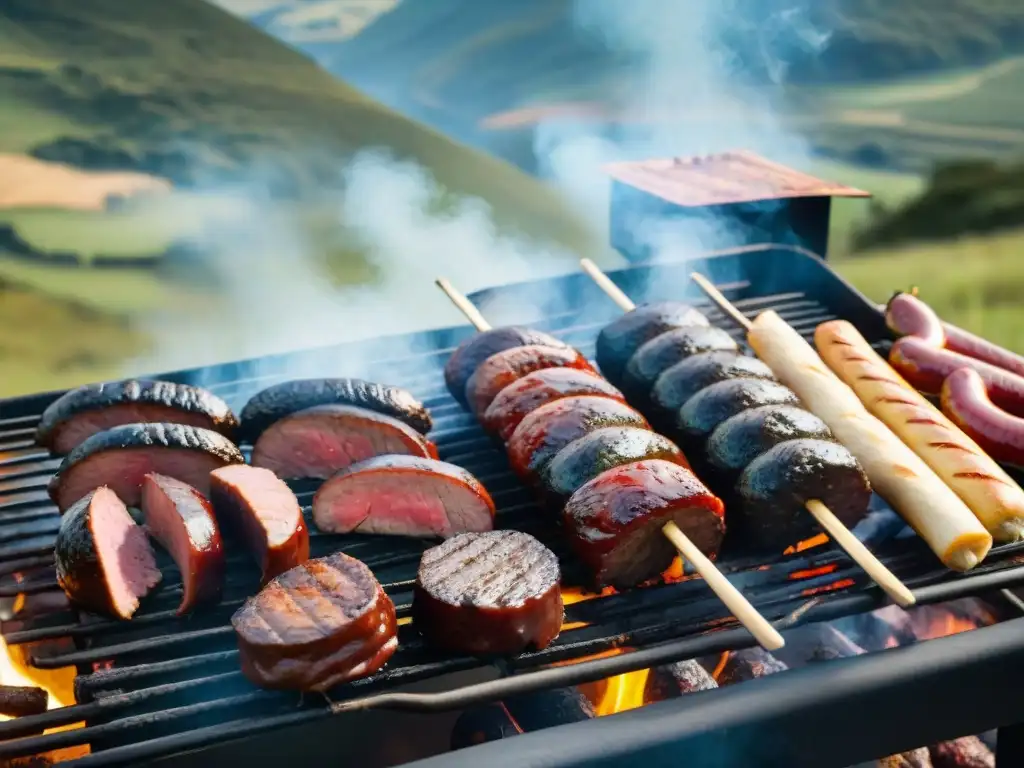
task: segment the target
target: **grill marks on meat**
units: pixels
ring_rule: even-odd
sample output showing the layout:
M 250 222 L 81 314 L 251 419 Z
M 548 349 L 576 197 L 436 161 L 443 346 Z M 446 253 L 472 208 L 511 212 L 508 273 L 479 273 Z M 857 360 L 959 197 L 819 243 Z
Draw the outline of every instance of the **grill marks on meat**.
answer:
M 597 586 L 632 587 L 658 576 L 670 565 L 676 554 L 674 547 L 663 535 L 662 527 L 672 520 L 706 556 L 716 556 L 725 531 L 723 504 L 685 467 L 664 460 L 650 460 L 628 464 L 605 471 L 578 489 L 564 506 L 563 521 L 574 551 L 593 573 Z
M 705 388 L 720 381 L 732 379 L 760 379 L 770 381 L 778 381 L 771 369 L 758 358 L 733 352 L 710 352 L 693 356 L 666 369 L 658 378 L 651 391 L 652 406 L 658 413 L 668 416 L 676 414 L 692 397 Z
M 483 533 L 460 534 L 425 552 L 420 563 L 412 606 L 414 624 L 429 642 L 442 649 L 478 655 L 519 653 L 529 648 L 543 649 L 557 637 L 564 617 L 558 561 L 553 553 L 532 536 L 518 531 L 502 530 Z
M 512 468 L 521 479 L 532 485 L 539 481 L 540 474 L 557 453 L 570 443 L 596 429 L 617 426 L 647 427 L 648 423 L 640 413 L 627 404 L 603 397 L 589 396 L 572 396 L 541 406 L 525 417 L 507 441 L 506 448 Z
M 393 603 L 365 564 L 341 552 L 323 558 L 310 560 L 277 576 L 233 615 L 232 624 L 237 636 L 243 673 L 254 684 L 267 688 L 309 691 L 326 691 L 341 683 L 372 674 L 384 666 L 397 647 L 397 620 Z
M 384 454 L 410 455 L 436 458 L 436 447 L 421 434 L 403 422 L 385 415 L 357 407 L 341 405 L 325 405 L 306 409 L 276 421 L 260 435 L 253 449 L 252 465 L 269 469 L 283 479 L 326 478 L 356 462 Z
M 472 412 L 480 419 L 490 404 L 505 387 L 532 372 L 543 369 L 564 367 L 593 372 L 593 367 L 579 351 L 565 346 L 556 347 L 537 345 L 515 347 L 495 354 L 483 361 L 471 375 L 466 385 L 466 399 Z
M 322 485 L 315 495 L 312 506 L 314 523 L 320 530 L 332 533 L 359 533 L 448 538 L 458 533 L 492 530 L 495 505 L 486 489 L 473 475 L 460 467 L 438 460 L 409 456 L 381 456 L 359 462 L 338 473 Z
M 207 429 L 232 437 L 238 425 L 235 415 L 222 399 L 207 391 L 190 385 L 150 380 L 129 380 L 88 385 L 68 391 L 48 406 L 43 413 L 35 435 L 36 442 L 58 454 L 66 454 L 92 435 L 120 425 L 149 422 L 183 424 Z
M 320 378 L 294 380 L 271 386 L 254 395 L 247 403 L 241 413 L 240 438 L 254 443 L 261 433 L 277 421 L 300 411 L 319 406 L 338 405 L 358 407 L 399 420 L 424 435 L 433 427 L 431 417 L 425 405 L 405 389 L 354 378 Z
M 596 343 L 596 359 L 601 372 L 614 384 L 621 387 L 625 369 L 630 359 L 644 343 L 670 330 L 691 326 L 711 326 L 706 317 L 695 309 L 679 302 L 660 302 L 640 306 L 622 315 L 601 330 Z
M 309 534 L 298 500 L 288 486 L 269 470 L 247 465 L 235 465 L 216 470 L 210 475 L 211 499 L 219 521 L 224 528 L 242 538 L 260 565 L 264 583 L 284 572 L 306 561 L 309 557 Z
M 719 686 L 710 673 L 697 661 L 693 659 L 652 668 L 648 675 L 645 687 L 644 701 L 662 701 L 698 691 L 715 689 Z
M 89 437 L 66 456 L 49 484 L 49 494 L 60 510 L 64 510 L 95 488 L 107 485 L 129 506 L 139 507 L 144 476 L 153 472 L 179 479 L 193 486 L 204 495 L 209 494 L 209 472 L 222 466 L 244 463 L 244 458 L 236 445 L 219 433 L 186 425 L 145 423 L 121 425 Z
M 445 382 L 450 393 L 462 406 L 467 406 L 466 387 L 469 380 L 480 364 L 493 355 L 513 347 L 540 345 L 547 347 L 570 349 L 564 342 L 546 333 L 522 327 L 509 326 L 477 333 L 459 345 L 447 362 L 444 371 Z
M 625 403 L 624 395 L 606 380 L 594 373 L 570 368 L 547 368 L 530 373 L 502 389 L 487 408 L 482 418 L 482 422 L 485 429 L 498 435 L 502 441 L 507 441 L 521 421 L 534 410 L 548 403 L 567 397 L 583 395 L 606 397 Z
M 87 610 L 121 619 L 130 619 L 137 609 L 140 601 L 161 579 L 146 533 L 132 518 L 125 505 L 110 488 L 100 487 L 90 492 L 71 506 L 64 515 L 56 538 L 54 553 L 58 583 L 72 602 Z
M 628 361 L 623 376 L 623 389 L 632 398 L 638 398 L 638 402 L 646 402 L 660 376 L 668 369 L 695 356 L 717 353 L 738 356 L 738 345 L 727 332 L 712 326 L 688 326 L 668 331 L 644 343 Z
M 179 480 L 158 474 L 147 474 L 144 479 L 141 506 L 149 533 L 170 553 L 181 573 L 184 595 L 176 614 L 183 615 L 199 604 L 219 601 L 222 589 L 224 576 L 224 555 L 221 537 L 210 502 L 193 487 Z

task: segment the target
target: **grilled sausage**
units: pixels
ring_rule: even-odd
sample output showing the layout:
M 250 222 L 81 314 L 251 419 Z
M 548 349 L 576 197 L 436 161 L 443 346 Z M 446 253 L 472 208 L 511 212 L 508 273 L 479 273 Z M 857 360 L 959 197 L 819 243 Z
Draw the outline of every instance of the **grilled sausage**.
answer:
M 998 542 L 1016 541 L 1024 535 L 1024 491 L 968 436 L 896 373 L 851 324 L 845 321 L 832 321 L 818 326 L 815 333 L 815 344 L 824 361 L 856 393 L 867 409 L 904 441 L 963 501 Z
M 145 423 L 121 425 L 93 435 L 80 444 L 66 456 L 48 486 L 49 495 L 62 511 L 95 488 L 107 484 L 126 505 L 138 508 L 140 503 L 143 480 L 146 474 L 155 472 L 181 480 L 193 486 L 204 495 L 209 495 L 209 472 L 222 466 L 244 463 L 244 458 L 236 445 L 219 433 L 186 425 Z
M 260 435 L 253 449 L 252 465 L 269 469 L 283 479 L 311 478 L 326 478 L 354 463 L 377 455 L 396 454 L 437 458 L 436 446 L 420 433 L 397 419 L 358 407 L 339 405 L 323 405 L 303 410 L 276 421 Z
M 222 399 L 201 388 L 172 382 L 143 380 L 130 380 L 87 385 L 68 391 L 49 405 L 42 414 L 36 433 L 36 442 L 58 454 L 66 454 L 90 436 L 116 426 L 137 423 L 175 423 L 208 429 L 232 438 L 238 425 L 235 415 Z
M 695 355 L 717 352 L 737 354 L 738 346 L 734 339 L 725 331 L 713 326 L 701 325 L 683 327 L 669 330 L 645 342 L 629 359 L 622 376 L 622 389 L 632 401 L 643 404 L 650 395 L 655 383 L 663 372 L 672 366 Z
M 661 460 L 649 460 L 627 464 L 607 470 L 586 483 L 573 494 L 564 508 L 563 522 L 573 549 L 590 570 L 596 586 L 632 587 L 658 576 L 672 563 L 677 552 L 662 532 L 663 525 L 672 520 L 706 556 L 713 557 L 718 551 L 725 529 L 723 504 L 684 466 Z
M 242 538 L 261 568 L 263 583 L 309 559 L 309 533 L 297 498 L 288 486 L 269 470 L 247 465 L 235 465 L 216 470 L 210 475 L 211 498 L 218 520 L 224 528 Z
M 983 560 L 991 547 L 992 537 L 953 491 L 915 454 L 876 418 L 867 411 L 854 392 L 832 373 L 810 345 L 791 327 L 770 309 L 757 317 L 748 335 L 749 343 L 783 383 L 792 388 L 807 407 L 827 424 L 835 436 L 861 463 L 872 485 L 918 533 L 948 567 L 964 572 Z
M 73 504 L 63 516 L 55 541 L 54 554 L 58 583 L 72 602 L 88 610 L 121 619 L 130 619 L 138 608 L 140 599 L 146 596 L 161 580 L 161 573 L 156 567 L 154 554 L 144 530 L 134 522 L 125 505 L 110 488 L 101 487 L 93 490 Z
M 688 400 L 676 417 L 678 436 L 684 451 L 696 453 L 705 451 L 706 441 L 716 427 L 730 417 L 749 409 L 766 405 L 799 405 L 799 400 L 793 391 L 777 382 L 766 379 L 739 378 L 723 380 L 706 387 Z
M 970 369 L 959 369 L 946 378 L 941 391 L 941 407 L 946 416 L 970 437 L 989 455 L 997 461 L 1024 468 L 1024 419 L 1007 413 L 998 407 L 989 399 L 984 380 L 977 372 Z
M 320 378 L 288 381 L 268 387 L 254 395 L 246 404 L 241 413 L 240 438 L 253 442 L 273 423 L 300 411 L 319 406 L 338 405 L 358 407 L 399 420 L 424 435 L 432 429 L 432 419 L 425 405 L 405 389 L 354 378 Z
M 565 398 L 537 408 L 522 421 L 507 441 L 506 448 L 513 471 L 526 482 L 532 485 L 538 482 L 542 471 L 562 448 L 595 429 L 618 426 L 647 428 L 648 424 L 645 418 L 629 405 L 605 397 L 575 396 Z
M 565 397 L 588 395 L 607 397 L 625 403 L 624 395 L 604 379 L 595 373 L 571 368 L 548 368 L 532 372 L 502 389 L 487 408 L 482 418 L 482 424 L 487 431 L 497 434 L 502 441 L 507 441 L 518 425 L 529 413 L 543 405 Z
M 319 530 L 332 533 L 359 533 L 448 538 L 458 533 L 492 530 L 495 505 L 486 489 L 473 475 L 460 467 L 433 459 L 409 456 L 378 456 L 352 465 L 327 480 L 316 492 L 312 505 L 313 521 Z
M 432 645 L 446 650 L 472 654 L 517 654 L 529 648 L 544 649 L 559 635 L 564 616 L 560 587 L 560 572 L 556 556 L 535 538 L 519 531 L 501 530 L 482 533 L 462 533 L 425 552 L 420 562 L 412 605 L 413 624 Z
M 709 352 L 693 356 L 666 369 L 657 379 L 650 394 L 652 411 L 664 418 L 675 415 L 698 392 L 715 383 L 730 379 L 762 379 L 768 381 L 777 381 L 771 369 L 755 357 L 734 352 Z
M 630 359 L 644 343 L 673 329 L 691 326 L 710 326 L 709 322 L 703 314 L 690 306 L 676 302 L 661 302 L 639 306 L 624 314 L 601 330 L 596 343 L 596 359 L 602 374 L 614 384 L 621 386 L 625 369 Z
M 277 576 L 233 614 L 232 624 L 237 636 L 242 672 L 253 684 L 266 688 L 311 691 L 326 691 L 339 684 L 370 675 L 384 666 L 397 647 L 397 620 L 393 603 L 366 565 L 341 552 L 308 561 Z
M 224 575 L 224 556 L 221 536 L 209 501 L 190 485 L 170 477 L 152 473 L 144 477 L 141 505 L 148 532 L 172 555 L 182 577 L 183 597 L 176 614 L 182 615 L 192 610 L 197 604 L 215 602 L 220 599 Z
M 470 378 L 482 362 L 492 355 L 514 347 L 539 345 L 569 349 L 568 345 L 547 333 L 523 327 L 509 326 L 480 332 L 466 340 L 455 350 L 445 365 L 444 374 L 446 385 L 452 396 L 463 406 L 467 406 L 466 393 L 466 386 Z
M 537 370 L 560 367 L 565 367 L 594 372 L 593 368 L 583 355 L 573 348 L 533 345 L 516 347 L 495 354 L 483 361 L 469 379 L 466 386 L 466 398 L 471 410 L 478 418 L 482 417 L 488 407 L 502 389 L 526 375 Z
M 718 684 L 709 672 L 696 660 L 689 660 L 652 668 L 649 672 L 646 681 L 643 700 L 647 702 L 663 701 L 689 693 L 717 688 Z

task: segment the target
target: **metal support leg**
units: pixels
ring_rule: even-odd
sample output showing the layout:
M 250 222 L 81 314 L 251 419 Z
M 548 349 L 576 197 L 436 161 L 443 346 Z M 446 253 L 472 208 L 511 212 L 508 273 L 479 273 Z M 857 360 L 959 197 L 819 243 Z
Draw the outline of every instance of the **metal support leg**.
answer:
M 997 768 L 1016 768 L 1024 766 L 1024 722 L 1009 726 L 1001 727 L 998 731 L 996 749 L 996 762 Z

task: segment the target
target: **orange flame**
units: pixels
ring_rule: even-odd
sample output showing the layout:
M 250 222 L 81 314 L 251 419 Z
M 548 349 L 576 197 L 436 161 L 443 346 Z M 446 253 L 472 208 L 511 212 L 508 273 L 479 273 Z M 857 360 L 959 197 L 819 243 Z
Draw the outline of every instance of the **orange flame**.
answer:
M 825 544 L 830 540 L 826 533 L 820 533 L 811 538 L 797 543 L 796 545 L 788 547 L 782 554 L 789 555 L 801 552 Z

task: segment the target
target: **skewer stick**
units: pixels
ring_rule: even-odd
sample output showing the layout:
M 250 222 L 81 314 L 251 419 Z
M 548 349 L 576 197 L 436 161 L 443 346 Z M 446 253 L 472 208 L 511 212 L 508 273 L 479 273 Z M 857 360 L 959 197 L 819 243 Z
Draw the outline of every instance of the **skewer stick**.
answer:
M 689 561 L 716 595 L 723 602 L 733 615 L 767 651 L 774 651 L 783 647 L 785 642 L 781 635 L 731 583 L 697 547 L 674 522 L 670 521 L 663 526 L 663 534 L 676 548 L 685 560 Z M 490 325 L 475 306 L 446 279 L 438 278 L 436 284 L 479 331 L 491 330 Z M 594 269 L 608 284 L 619 289 L 593 264 Z M 626 295 L 619 291 L 623 300 L 633 306 Z
M 807 509 L 835 542 L 869 575 L 871 579 L 891 597 L 895 603 L 905 608 L 915 604 L 916 599 L 911 591 L 875 556 L 852 533 L 820 500 L 809 500 L 806 505 Z M 752 329 L 752 322 L 701 274 L 694 272 L 689 276 L 722 311 L 726 313 L 748 332 Z

